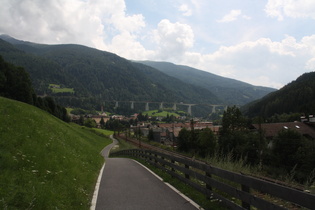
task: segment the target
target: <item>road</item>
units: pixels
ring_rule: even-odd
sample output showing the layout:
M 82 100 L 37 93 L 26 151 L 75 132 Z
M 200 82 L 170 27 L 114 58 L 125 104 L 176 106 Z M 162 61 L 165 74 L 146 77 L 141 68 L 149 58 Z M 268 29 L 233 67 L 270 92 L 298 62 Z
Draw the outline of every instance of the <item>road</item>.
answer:
M 102 152 L 102 155 L 106 158 L 106 163 L 101 179 L 98 192 L 95 209 L 98 210 L 108 209 L 113 210 L 148 210 L 146 209 L 155 210 L 164 210 L 171 209 L 190 210 L 197 209 L 191 202 L 185 199 L 140 164 L 133 160 L 125 158 L 108 158 L 108 152 L 111 147 L 115 145 L 116 139 L 114 143 L 106 147 Z

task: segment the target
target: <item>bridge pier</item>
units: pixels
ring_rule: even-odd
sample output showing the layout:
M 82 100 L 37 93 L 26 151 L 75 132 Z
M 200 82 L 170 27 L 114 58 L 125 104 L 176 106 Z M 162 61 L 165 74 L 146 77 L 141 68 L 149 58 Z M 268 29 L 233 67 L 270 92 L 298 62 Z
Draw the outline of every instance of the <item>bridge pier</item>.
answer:
M 216 106 L 214 104 L 212 107 L 212 114 L 216 112 Z
M 192 105 L 188 105 L 188 111 L 187 111 L 189 115 L 192 115 L 191 109 Z
M 134 102 L 132 100 L 131 104 L 131 108 L 133 111 L 134 107 Z
M 145 106 L 145 111 L 149 111 L 149 103 L 147 102 Z
M 192 112 L 191 107 L 196 105 L 198 104 L 183 104 L 188 106 L 188 111 L 187 111 L 189 115 L 193 116 L 192 115 Z
M 177 109 L 176 104 L 175 102 L 172 108 L 175 112 Z
M 115 107 L 113 108 L 117 109 L 119 105 L 117 100 L 115 103 Z
M 161 102 L 159 108 L 159 109 L 163 110 L 163 102 Z

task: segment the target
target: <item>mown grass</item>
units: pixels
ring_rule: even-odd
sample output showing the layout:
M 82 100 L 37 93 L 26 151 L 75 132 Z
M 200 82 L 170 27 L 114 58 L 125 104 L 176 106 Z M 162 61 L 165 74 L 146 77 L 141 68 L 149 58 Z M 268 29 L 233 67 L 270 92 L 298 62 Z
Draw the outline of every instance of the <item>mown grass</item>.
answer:
M 66 108 L 68 114 L 70 114 L 72 110 L 75 110 L 72 108 L 68 108 L 70 107 Z
M 179 117 L 180 115 L 176 113 L 172 112 L 165 111 L 159 112 L 157 111 L 159 110 L 149 110 L 151 111 L 147 111 L 143 112 L 143 116 L 144 115 L 148 114 L 148 116 L 157 117 L 167 117 L 167 115 L 171 116 L 172 115 L 176 117 Z
M 124 140 L 120 139 L 117 138 L 118 143 L 115 147 L 111 149 L 111 153 L 116 152 L 121 150 L 134 149 L 138 148 L 138 147 Z
M 107 130 L 95 128 L 91 128 L 96 132 L 106 136 L 110 136 L 110 135 L 114 134 L 114 131 Z
M 101 167 L 104 161 L 103 157 L 100 155 L 100 151 L 111 142 L 111 140 L 84 129 L 80 126 L 66 123 L 33 106 L 0 97 L 0 190 L 0 209 L 89 209 L 95 184 Z
M 52 91 L 54 93 L 72 93 L 76 92 L 74 90 L 74 88 L 61 88 L 60 85 L 54 84 L 50 84 L 49 87 Z
M 51 88 L 54 94 L 55 93 L 74 93 L 74 91 L 75 93 L 74 88 Z

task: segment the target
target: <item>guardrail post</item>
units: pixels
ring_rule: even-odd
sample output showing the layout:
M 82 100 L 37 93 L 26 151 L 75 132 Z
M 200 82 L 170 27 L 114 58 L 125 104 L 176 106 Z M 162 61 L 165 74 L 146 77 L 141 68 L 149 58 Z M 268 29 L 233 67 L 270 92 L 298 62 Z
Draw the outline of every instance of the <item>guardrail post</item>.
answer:
M 250 188 L 249 187 L 245 185 L 241 185 L 241 190 L 245 192 L 250 193 Z M 250 209 L 250 204 L 244 201 L 242 201 L 242 207 L 246 209 Z
M 206 189 L 212 191 L 212 188 L 210 184 L 206 183 Z M 210 173 L 206 172 L 206 177 L 207 177 L 211 178 L 212 176 Z M 207 199 L 210 199 L 209 195 L 208 197 L 207 195 Z
M 185 178 L 187 179 L 191 179 L 190 178 L 189 174 L 185 174 Z M 185 163 L 185 168 L 189 170 L 189 165 L 186 165 Z
M 171 158 L 171 162 L 174 166 L 175 164 L 175 160 L 172 160 Z M 171 167 L 172 172 L 176 173 L 175 172 L 175 168 Z
M 155 156 L 155 164 L 159 163 L 158 162 L 157 158 L 158 160 L 157 154 L 153 155 Z
M 175 165 L 175 161 L 172 159 L 171 158 L 171 163 Z M 172 167 L 171 169 L 174 173 L 175 172 L 175 168 Z
M 162 161 L 166 160 L 165 159 L 164 156 L 161 156 Z M 162 166 L 165 167 L 165 165 L 166 164 L 162 163 Z

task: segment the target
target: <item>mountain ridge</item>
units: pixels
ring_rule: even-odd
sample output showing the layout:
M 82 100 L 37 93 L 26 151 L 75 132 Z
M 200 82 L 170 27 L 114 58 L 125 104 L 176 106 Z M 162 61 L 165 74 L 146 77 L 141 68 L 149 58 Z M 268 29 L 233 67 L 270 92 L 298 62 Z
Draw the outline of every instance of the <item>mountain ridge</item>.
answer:
M 264 96 L 265 95 L 276 90 L 272 88 L 259 86 L 255 86 L 235 79 L 219 76 L 212 73 L 190 67 L 189 66 L 179 65 L 167 62 L 147 61 L 135 61 L 143 64 L 148 65 L 160 71 L 169 75 L 177 78 L 187 83 L 199 86 L 212 91 L 215 95 L 222 97 L 222 100 L 228 104 L 232 104 L 243 105 Z
M 289 83 L 279 90 L 271 93 L 258 100 L 252 102 L 241 108 L 246 115 L 251 117 L 256 116 L 260 116 L 266 118 L 270 117 L 276 114 L 281 115 L 281 114 L 300 113 L 304 115 L 313 114 L 315 113 L 315 72 L 308 72 L 310 73 L 305 73 L 297 78 L 297 79 Z
M 78 107 L 90 109 L 96 109 L 103 101 L 107 100 L 116 101 L 120 100 L 127 101 L 140 101 L 181 102 L 195 104 L 195 103 L 220 104 L 232 105 L 245 103 L 234 100 L 225 100 L 221 95 L 213 92 L 214 89 L 194 83 L 190 83 L 177 77 L 179 75 L 171 76 L 148 65 L 138 63 L 118 56 L 112 53 L 76 44 L 52 45 L 39 44 L 35 43 L 17 40 L 6 35 L 0 35 L 0 53 L 4 59 L 16 65 L 23 66 L 29 73 L 33 82 L 35 91 L 39 94 L 52 94 L 61 105 Z M 48 88 L 49 84 L 58 84 L 75 90 L 74 94 L 64 93 L 55 94 Z M 263 91 L 262 95 L 267 94 Z M 235 95 L 233 92 L 229 95 Z M 252 100 L 249 96 L 248 100 Z M 220 76 L 214 76 L 220 78 Z

